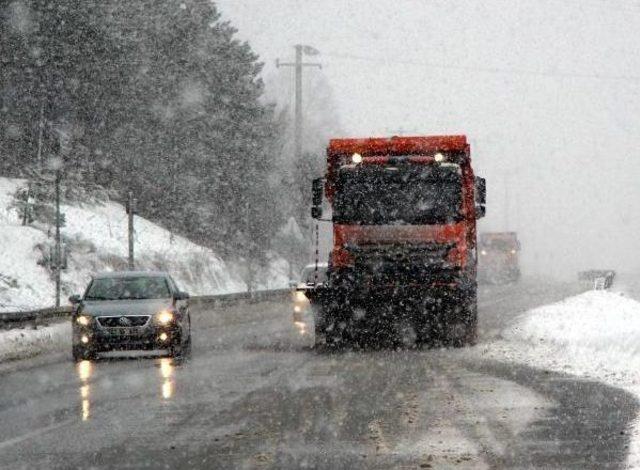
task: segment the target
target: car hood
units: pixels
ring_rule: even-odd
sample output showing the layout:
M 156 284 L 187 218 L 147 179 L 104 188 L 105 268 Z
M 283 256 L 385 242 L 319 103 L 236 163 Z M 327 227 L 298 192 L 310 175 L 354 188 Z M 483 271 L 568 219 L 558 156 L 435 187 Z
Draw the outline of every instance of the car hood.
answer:
M 172 299 L 169 298 L 165 299 L 151 299 L 129 300 L 95 301 L 84 301 L 79 313 L 92 316 L 110 316 L 133 315 L 152 315 L 164 309 L 169 308 L 172 304 Z

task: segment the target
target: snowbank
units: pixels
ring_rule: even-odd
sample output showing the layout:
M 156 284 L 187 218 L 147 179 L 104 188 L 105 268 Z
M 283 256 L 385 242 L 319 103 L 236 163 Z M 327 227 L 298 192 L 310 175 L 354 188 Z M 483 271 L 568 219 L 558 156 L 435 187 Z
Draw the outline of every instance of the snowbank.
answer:
M 502 334 L 507 339 L 525 341 L 537 346 L 556 349 L 562 353 L 558 358 L 569 362 L 573 373 L 598 375 L 601 370 L 622 374 L 633 371 L 633 378 L 640 378 L 640 303 L 621 294 L 604 291 L 590 291 L 555 304 L 538 308 L 529 312 L 513 327 Z
M 30 328 L 16 329 L 4 331 L 0 330 L 0 363 L 7 360 L 16 359 L 21 359 L 34 356 L 44 352 L 63 351 L 70 351 L 71 337 L 71 326 L 69 321 L 60 322 L 44 327 L 40 327 L 36 330 Z
M 520 362 L 534 367 L 566 373 L 597 380 L 622 388 L 634 394 L 640 399 L 640 303 L 620 293 L 605 291 L 590 291 L 557 303 L 535 309 L 521 315 L 515 323 L 502 332 L 502 339 L 482 345 L 482 357 L 508 362 Z M 634 424 L 628 464 L 630 468 L 640 468 L 640 420 Z
M 54 283 L 48 269 L 41 265 L 49 246 L 53 244 L 53 227 L 36 223 L 31 226 L 22 226 L 18 211 L 10 205 L 18 188 L 25 185 L 24 180 L 0 178 L 0 243 L 4 252 L 0 259 L 0 311 L 26 310 L 53 305 Z M 243 271 L 242 263 L 227 263 L 211 250 L 198 245 L 143 218 L 135 216 L 135 241 L 136 267 L 142 270 L 160 269 L 169 271 L 183 289 L 194 295 L 208 295 L 244 291 L 246 287 L 241 275 Z M 77 206 L 63 204 L 61 210 L 67 220 L 61 236 L 69 249 L 68 268 L 62 274 L 63 295 L 82 292 L 93 272 L 125 269 L 127 265 L 128 244 L 127 235 L 127 218 L 123 205 L 112 202 L 100 205 L 96 204 Z M 288 282 L 288 266 L 286 261 L 274 254 L 270 254 L 267 269 L 257 275 L 258 289 L 287 287 Z

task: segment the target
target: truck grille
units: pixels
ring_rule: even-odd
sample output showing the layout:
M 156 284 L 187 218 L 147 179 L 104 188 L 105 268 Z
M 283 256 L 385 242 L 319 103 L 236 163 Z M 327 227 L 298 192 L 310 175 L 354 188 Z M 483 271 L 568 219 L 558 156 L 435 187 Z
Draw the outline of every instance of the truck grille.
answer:
M 98 322 L 102 327 L 111 328 L 121 328 L 138 327 L 146 325 L 149 320 L 150 316 L 148 315 L 124 315 L 120 316 L 106 316 L 98 317 Z
M 369 281 L 378 284 L 392 284 L 419 283 L 433 277 L 435 272 L 446 268 L 446 257 L 453 244 L 434 244 L 391 246 L 362 246 L 349 250 L 354 255 L 356 272 L 358 276 L 363 276 L 365 281 Z

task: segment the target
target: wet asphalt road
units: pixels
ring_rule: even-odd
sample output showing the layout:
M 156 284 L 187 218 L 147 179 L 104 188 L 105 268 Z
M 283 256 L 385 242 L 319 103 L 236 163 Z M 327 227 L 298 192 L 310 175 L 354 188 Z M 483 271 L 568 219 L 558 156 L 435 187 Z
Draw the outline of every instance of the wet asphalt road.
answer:
M 481 345 L 489 341 L 522 310 L 559 299 L 573 292 L 571 286 L 544 287 L 526 285 L 481 288 L 480 297 L 480 345 L 466 350 L 345 351 L 325 354 L 313 350 L 310 325 L 292 325 L 289 305 L 275 302 L 193 313 L 194 345 L 192 358 L 180 365 L 167 358 L 115 359 L 73 364 L 66 353 L 21 361 L 0 370 L 0 469 L 55 468 L 325 468 L 329 469 L 422 468 L 624 468 L 628 444 L 628 426 L 637 414 L 638 404 L 628 393 L 604 385 L 510 364 L 483 361 L 480 357 Z

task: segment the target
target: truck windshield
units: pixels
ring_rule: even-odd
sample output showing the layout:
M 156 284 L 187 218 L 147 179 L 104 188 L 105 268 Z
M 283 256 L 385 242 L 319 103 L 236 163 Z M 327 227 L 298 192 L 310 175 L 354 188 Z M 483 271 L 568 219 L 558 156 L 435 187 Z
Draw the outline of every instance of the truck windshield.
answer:
M 339 171 L 336 183 L 336 194 L 333 210 L 333 218 L 335 223 L 369 224 L 373 225 L 390 224 L 424 224 L 449 223 L 461 220 L 462 185 L 459 166 L 443 166 L 421 165 L 390 167 L 378 165 L 363 165 L 353 168 L 344 168 Z

